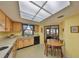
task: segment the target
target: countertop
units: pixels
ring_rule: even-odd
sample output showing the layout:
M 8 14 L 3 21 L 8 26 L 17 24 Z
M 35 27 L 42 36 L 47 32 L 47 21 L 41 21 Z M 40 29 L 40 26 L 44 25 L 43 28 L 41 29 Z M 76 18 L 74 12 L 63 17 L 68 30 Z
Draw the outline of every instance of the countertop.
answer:
M 8 46 L 8 48 L 0 51 L 0 58 L 4 58 L 4 57 L 9 51 L 17 39 L 18 38 L 10 38 L 6 39 L 0 40 L 0 47 L 3 46 L 1 47 L 6 46 Z

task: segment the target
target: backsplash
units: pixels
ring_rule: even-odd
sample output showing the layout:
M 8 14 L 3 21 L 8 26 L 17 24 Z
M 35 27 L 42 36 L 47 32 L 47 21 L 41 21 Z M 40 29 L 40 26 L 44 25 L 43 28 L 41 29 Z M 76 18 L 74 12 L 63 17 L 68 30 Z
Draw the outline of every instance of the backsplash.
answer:
M 21 32 L 0 32 L 0 39 L 10 35 L 10 34 L 14 34 L 16 36 L 21 36 Z

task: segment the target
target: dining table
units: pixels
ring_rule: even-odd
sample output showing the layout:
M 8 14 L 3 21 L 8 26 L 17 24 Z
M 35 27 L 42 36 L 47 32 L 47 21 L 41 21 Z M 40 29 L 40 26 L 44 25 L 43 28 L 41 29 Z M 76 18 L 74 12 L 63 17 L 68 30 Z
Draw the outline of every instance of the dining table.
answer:
M 46 56 L 48 53 L 48 49 L 49 47 L 53 47 L 53 49 L 60 49 L 61 51 L 61 57 L 63 57 L 62 48 L 60 47 L 64 46 L 64 44 L 63 40 L 50 39 L 47 39 L 46 48 L 47 53 Z M 52 54 L 52 49 L 51 52 Z M 56 52 L 55 51 L 55 53 L 56 53 Z
M 54 46 L 63 46 L 64 44 L 65 43 L 61 40 L 51 39 L 47 39 L 47 45 Z

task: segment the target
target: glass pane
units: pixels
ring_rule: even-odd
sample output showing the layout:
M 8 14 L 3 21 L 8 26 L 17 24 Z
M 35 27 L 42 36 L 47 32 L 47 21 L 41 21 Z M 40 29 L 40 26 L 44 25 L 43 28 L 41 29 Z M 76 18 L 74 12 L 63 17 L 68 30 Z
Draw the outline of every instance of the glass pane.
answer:
M 55 29 L 51 29 L 51 34 L 55 34 Z
M 32 16 L 36 15 L 36 14 L 40 8 L 33 4 L 28 1 L 20 1 L 19 4 L 20 10 L 20 14 L 22 12 L 26 13 L 26 15 L 24 14 L 23 13 L 22 17 L 28 19 L 29 19 L 34 17 L 28 17 L 28 15 L 32 15 Z
M 50 34 L 49 31 L 51 30 L 48 29 L 46 30 L 48 35 Z
M 48 10 L 50 13 L 54 14 L 61 10 L 70 5 L 70 2 L 68 1 L 48 1 L 44 7 L 44 9 Z
M 21 18 L 28 19 L 28 20 L 32 20 L 33 17 L 34 16 L 23 12 L 20 12 Z
M 36 17 L 32 20 L 35 21 L 39 22 L 43 20 L 43 19 L 39 17 Z
M 46 12 L 42 9 L 41 9 L 39 13 L 38 13 L 36 17 L 38 17 L 44 20 L 46 18 L 50 16 L 50 14 Z
M 31 25 L 23 25 L 23 30 L 24 34 L 23 32 L 24 35 L 28 35 L 28 36 L 33 34 L 33 26 Z
M 23 25 L 23 30 L 27 29 L 27 25 Z
M 32 1 L 35 3 L 40 6 L 41 6 L 46 2 L 44 1 Z

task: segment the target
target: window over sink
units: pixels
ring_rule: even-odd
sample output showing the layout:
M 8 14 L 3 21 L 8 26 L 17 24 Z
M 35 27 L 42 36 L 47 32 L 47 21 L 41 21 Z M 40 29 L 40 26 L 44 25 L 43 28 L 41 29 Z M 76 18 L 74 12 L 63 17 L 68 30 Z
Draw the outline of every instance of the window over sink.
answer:
M 34 34 L 34 26 L 29 24 L 23 24 L 23 30 L 22 35 L 25 36 L 30 36 Z

